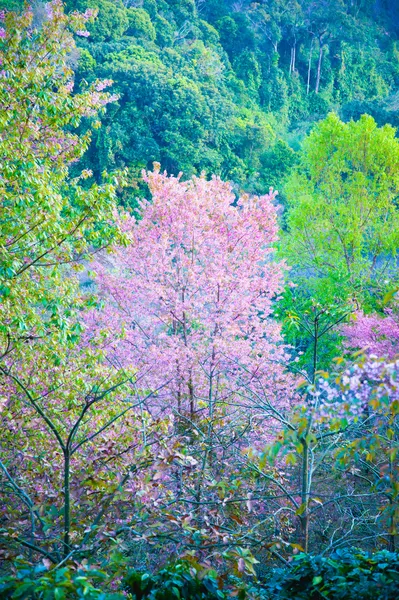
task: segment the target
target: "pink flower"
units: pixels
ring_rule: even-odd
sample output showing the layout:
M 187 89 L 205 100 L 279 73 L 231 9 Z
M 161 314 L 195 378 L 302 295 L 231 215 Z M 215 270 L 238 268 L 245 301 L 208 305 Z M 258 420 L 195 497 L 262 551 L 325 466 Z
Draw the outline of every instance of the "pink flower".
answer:
M 90 36 L 90 32 L 89 32 L 86 30 L 79 30 L 75 32 L 77 36 L 83 37 L 87 37 L 86 38 Z
M 131 246 L 116 249 L 111 269 L 102 263 L 97 265 L 97 282 L 104 299 L 103 313 L 97 313 L 98 323 L 124 333 L 109 354 L 109 360 L 137 369 L 140 384 L 146 389 L 161 389 L 156 399 L 160 410 L 203 410 L 210 393 L 222 397 L 237 394 L 262 394 L 268 389 L 268 403 L 283 410 L 290 404 L 294 387 L 292 378 L 284 373 L 286 354 L 279 325 L 272 317 L 274 299 L 282 290 L 284 265 L 272 260 L 272 245 L 277 238 L 277 224 L 274 193 L 261 197 L 242 197 L 236 206 L 230 185 L 215 177 L 210 182 L 203 177 L 185 181 L 160 173 L 158 168 L 152 173 L 143 173 L 152 194 L 152 202 L 142 201 L 140 221 L 127 216 L 121 225 L 131 240 Z M 270 435 L 270 429 L 259 436 Z
M 238 560 L 237 567 L 238 572 L 243 573 L 244 573 L 245 569 L 245 562 L 243 558 L 241 558 Z
M 357 348 L 365 350 L 368 355 L 374 354 L 380 357 L 384 356 L 391 358 L 399 353 L 399 318 L 397 308 L 394 310 L 387 308 L 385 318 L 375 314 L 367 315 L 361 313 L 357 313 L 353 321 L 349 324 L 342 327 L 342 331 L 347 337 L 347 347 L 352 349 Z
M 113 84 L 113 81 L 109 79 L 105 79 L 96 83 L 95 88 L 97 92 L 101 92 L 102 91 L 108 87 Z
M 0 39 L 2 39 L 6 37 L 6 32 L 4 28 L 2 27 L 0 27 Z
M 65 86 L 66 91 L 68 92 L 72 92 L 74 88 L 74 82 L 75 81 L 71 80 Z
M 94 9 L 86 9 L 85 13 L 83 13 L 83 18 L 86 20 L 88 20 L 95 16 L 96 12 Z

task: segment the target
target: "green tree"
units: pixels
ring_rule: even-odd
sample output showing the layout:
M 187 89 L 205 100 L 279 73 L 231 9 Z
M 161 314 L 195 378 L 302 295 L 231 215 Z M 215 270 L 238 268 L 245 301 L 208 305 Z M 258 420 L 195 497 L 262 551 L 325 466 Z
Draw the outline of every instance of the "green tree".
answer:
M 98 18 L 88 25 L 88 29 L 90 33 L 98 42 L 103 41 L 108 41 L 120 38 L 128 29 L 132 25 L 129 14 L 121 0 L 67 0 L 67 6 L 75 10 L 84 11 L 88 9 L 95 9 L 98 14 Z
M 331 114 L 316 126 L 303 145 L 299 167 L 286 184 L 286 192 L 289 203 L 287 218 L 288 232 L 284 239 L 284 250 L 293 267 L 294 278 L 306 282 L 306 287 L 320 294 L 330 288 L 332 293 L 344 299 L 355 293 L 361 302 L 369 290 L 379 295 L 387 288 L 396 286 L 398 277 L 396 260 L 399 244 L 399 215 L 397 199 L 399 194 L 399 142 L 395 137 L 395 131 L 389 124 L 379 128 L 372 117 L 364 115 L 356 122 L 343 123 L 335 114 Z
M 18 343 L 26 341 L 31 336 L 44 336 L 52 327 L 68 329 L 65 311 L 77 294 L 77 285 L 70 275 L 83 259 L 88 257 L 93 248 L 103 246 L 120 237 L 118 228 L 113 222 L 112 215 L 116 208 L 117 179 L 110 179 L 102 184 L 90 184 L 90 172 L 84 171 L 73 179 L 69 175 L 69 165 L 80 158 L 89 145 L 90 135 L 80 137 L 73 131 L 84 116 L 94 120 L 98 112 L 113 98 L 102 90 L 107 83 L 94 82 L 92 87 L 81 93 L 72 95 L 73 73 L 68 63 L 75 47 L 70 30 L 84 34 L 85 18 L 76 14 L 66 17 L 61 2 L 53 2 L 39 13 L 29 9 L 19 14 L 8 12 L 4 22 L 5 36 L 0 42 L 0 59 L 3 69 L 0 78 L 0 190 L 2 201 L 0 245 L 0 355 L 7 356 Z
M 399 143 L 391 126 L 378 127 L 372 117 L 364 115 L 356 122 L 343 123 L 334 113 L 316 126 L 303 144 L 299 166 L 289 178 L 284 190 L 288 203 L 286 214 L 286 231 L 283 236 L 281 250 L 292 267 L 291 278 L 298 288 L 288 290 L 280 307 L 288 338 L 303 354 L 297 366 L 304 369 L 312 381 L 318 368 L 327 368 L 332 358 L 339 354 L 342 338 L 337 327 L 353 311 L 361 305 L 366 309 L 381 302 L 385 294 L 396 289 L 398 282 L 397 257 L 399 245 L 399 214 L 397 201 L 399 193 Z

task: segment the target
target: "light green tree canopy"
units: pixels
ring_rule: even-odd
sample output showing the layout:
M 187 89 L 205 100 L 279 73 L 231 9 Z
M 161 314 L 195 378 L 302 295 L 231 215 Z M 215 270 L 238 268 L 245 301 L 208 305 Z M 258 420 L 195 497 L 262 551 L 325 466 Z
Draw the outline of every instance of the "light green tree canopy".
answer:
M 316 126 L 304 143 L 299 168 L 289 179 L 286 189 L 289 205 L 287 220 L 288 231 L 283 242 L 284 251 L 293 269 L 293 278 L 306 282 L 307 288 L 319 293 L 338 295 L 343 299 L 355 295 L 361 301 L 366 288 L 378 295 L 385 289 L 393 288 L 398 282 L 397 255 L 399 244 L 399 142 L 395 137 L 395 130 L 389 124 L 379 128 L 371 116 L 364 115 L 356 122 L 343 123 L 335 114 L 331 114 Z

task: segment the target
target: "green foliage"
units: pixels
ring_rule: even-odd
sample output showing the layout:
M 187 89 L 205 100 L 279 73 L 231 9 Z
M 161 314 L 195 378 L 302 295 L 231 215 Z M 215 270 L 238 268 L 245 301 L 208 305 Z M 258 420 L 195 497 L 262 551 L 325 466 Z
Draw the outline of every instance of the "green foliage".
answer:
M 320 302 L 309 295 L 309 288 L 304 284 L 300 287 L 294 288 L 287 286 L 278 303 L 275 313 L 276 317 L 282 319 L 283 332 L 286 340 L 295 348 L 296 362 L 291 366 L 295 370 L 307 374 L 310 379 L 314 378 L 317 371 L 321 369 L 330 369 L 331 361 L 342 353 L 342 346 L 343 336 L 339 329 L 339 324 L 345 322 L 353 310 L 353 306 L 349 302 L 345 303 L 338 297 L 333 295 L 333 291 L 328 288 L 333 287 L 331 282 L 325 281 L 324 291 L 326 295 Z
M 373 554 L 367 554 L 357 549 L 337 550 L 329 557 L 299 554 L 292 559 L 290 571 L 285 570 L 275 575 L 274 581 L 267 584 L 268 598 L 279 600 L 320 600 L 327 598 L 334 600 L 393 600 L 399 596 L 399 554 L 381 550 Z
M 215 571 L 197 570 L 190 563 L 180 562 L 166 567 L 155 573 L 131 571 L 124 577 L 123 586 L 133 600 L 221 600 L 229 598 L 256 598 L 266 600 L 318 600 L 326 599 L 337 600 L 396 600 L 399 593 L 399 554 L 381 550 L 371 555 L 356 549 L 336 550 L 331 556 L 299 554 L 293 557 L 289 568 L 274 570 L 259 584 L 248 583 L 230 591 L 221 589 L 221 582 Z M 83 598 L 90 600 L 121 600 L 126 597 L 123 592 L 109 591 L 109 577 L 106 571 L 89 565 L 66 566 L 51 570 L 42 564 L 34 568 L 18 564 L 15 576 L 0 577 L 0 599 L 5 600 L 19 599 L 32 600 L 65 600 Z
M 297 156 L 293 149 L 284 140 L 278 139 L 274 145 L 260 155 L 259 159 L 261 166 L 261 175 L 265 186 L 269 185 L 276 189 L 279 189 L 280 184 L 287 176 L 297 162 Z M 281 193 L 278 198 L 280 203 L 282 202 Z
M 43 563 L 33 568 L 28 565 L 16 564 L 16 575 L 0 578 L 0 600 L 18 599 L 31 600 L 71 600 L 83 598 L 90 600 L 122 600 L 126 597 L 122 593 L 106 592 L 104 589 L 109 577 L 106 572 L 90 565 L 81 565 L 77 566 L 71 565 L 49 570 Z
M 88 258 L 92 249 L 119 239 L 119 228 L 110 216 L 116 207 L 116 190 L 122 179 L 104 175 L 102 184 L 93 183 L 90 172 L 79 170 L 76 177 L 71 177 L 68 165 L 79 160 L 89 145 L 90 134 L 78 136 L 75 129 L 85 117 L 95 123 L 96 114 L 111 100 L 110 95 L 97 89 L 98 82 L 76 94 L 72 94 L 72 71 L 67 62 L 76 48 L 70 31 L 84 30 L 85 20 L 77 15 L 65 16 L 60 3 L 54 3 L 52 19 L 42 12 L 7 13 L 5 21 L 5 38 L 0 40 L 0 59 L 3 69 L 0 81 L 0 103 L 4 108 L 0 115 L 0 190 L 2 197 L 2 221 L 0 239 L 0 329 L 2 352 L 8 353 L 14 344 L 21 343 L 34 328 L 37 337 L 54 328 L 67 332 L 67 318 L 71 303 L 78 307 L 76 282 L 66 275 L 66 264 L 78 269 L 77 258 Z
M 130 8 L 128 11 L 129 26 L 126 33 L 135 37 L 147 39 L 151 41 L 154 41 L 156 37 L 156 32 L 155 28 L 147 11 L 143 9 L 137 8 Z
M 125 8 L 122 0 L 77 0 L 74 7 L 81 12 L 88 8 L 98 9 L 98 18 L 87 27 L 93 37 L 101 42 L 119 39 L 128 29 L 131 26 L 129 17 L 130 15 Z
M 285 189 L 289 204 L 287 219 L 288 233 L 284 240 L 287 257 L 295 267 L 294 276 L 298 282 L 306 280 L 306 287 L 314 290 L 317 299 L 332 299 L 336 296 L 344 300 L 354 295 L 362 303 L 369 294 L 381 294 L 387 286 L 392 287 L 397 280 L 396 255 L 399 244 L 399 214 L 396 200 L 399 192 L 399 143 L 395 136 L 395 130 L 388 125 L 378 128 L 372 117 L 363 116 L 356 122 L 343 123 L 334 113 L 316 126 L 303 144 L 300 166 L 290 178 Z
M 124 583 L 126 590 L 132 594 L 134 600 L 173 600 L 177 599 L 186 600 L 222 600 L 230 597 L 223 592 L 219 587 L 216 571 L 205 571 L 197 570 L 191 563 L 179 562 L 159 571 L 154 575 L 132 571 L 125 578 Z
M 352 312 L 360 307 L 369 310 L 378 306 L 385 293 L 397 286 L 398 276 L 396 260 L 399 243 L 399 214 L 397 202 L 399 191 L 399 143 L 390 124 L 379 128 L 372 117 L 364 115 L 357 121 L 343 122 L 332 112 L 325 120 L 316 125 L 303 143 L 297 167 L 287 177 L 284 193 L 287 209 L 284 215 L 284 232 L 281 243 L 281 251 L 292 267 L 290 277 L 298 287 L 294 294 L 291 289 L 285 294 L 279 313 L 284 318 L 284 329 L 289 341 L 303 353 L 297 366 L 303 367 L 309 373 L 328 368 L 331 360 L 342 353 L 341 344 L 342 338 L 337 327 Z M 323 324 L 316 334 L 313 318 L 321 309 L 323 316 Z M 325 333 L 320 343 L 320 331 Z M 342 316 L 337 319 L 336 311 Z
M 110 8 L 105 0 L 68 0 L 68 9 L 98 6 L 98 20 L 90 25 L 91 37 L 82 41 L 81 46 L 95 59 L 93 64 L 86 53 L 80 59 L 77 71 L 78 78 L 91 79 L 98 75 L 115 79 L 117 89 L 121 96 L 119 106 L 103 118 L 105 128 L 93 140 L 91 151 L 86 155 L 84 166 L 92 169 L 97 178 L 105 168 L 130 166 L 135 171 L 140 164 L 149 167 L 156 160 L 170 172 L 183 171 L 185 176 L 201 172 L 214 173 L 233 180 L 249 191 L 266 192 L 271 184 L 275 185 L 276 176 L 268 167 L 262 168 L 261 155 L 267 155 L 267 163 L 279 161 L 281 146 L 275 143 L 283 138 L 297 144 L 289 129 L 300 131 L 303 125 L 325 117 L 331 108 L 356 102 L 380 102 L 395 89 L 399 76 L 396 42 L 383 36 L 373 14 L 363 5 L 356 15 L 350 2 L 338 1 L 319 8 L 303 0 L 287 3 L 276 0 L 265 6 L 244 1 L 233 10 L 230 2 L 207 2 L 147 0 L 139 6 L 119 1 Z M 266 118 L 275 127 L 273 136 L 257 136 L 255 153 L 247 150 L 253 143 L 253 128 L 236 127 L 244 112 L 248 121 L 260 121 Z M 128 52 L 133 45 L 143 48 L 146 53 L 139 55 Z M 380 114 L 383 124 L 390 120 L 393 113 L 386 111 Z M 281 164 L 279 186 L 286 173 L 286 164 Z M 388 29 L 391 25 L 384 14 L 379 16 Z M 149 65 L 147 52 L 158 59 Z M 316 70 L 321 55 L 320 74 Z
M 90 53 L 86 48 L 82 48 L 79 53 L 78 66 L 77 64 L 76 70 L 79 76 L 83 77 L 87 77 L 93 74 L 96 67 L 96 61 Z

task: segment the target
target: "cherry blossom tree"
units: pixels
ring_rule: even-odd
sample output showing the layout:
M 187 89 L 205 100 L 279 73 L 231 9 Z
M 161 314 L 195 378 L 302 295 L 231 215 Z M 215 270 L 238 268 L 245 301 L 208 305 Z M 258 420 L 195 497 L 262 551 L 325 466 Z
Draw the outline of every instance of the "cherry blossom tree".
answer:
M 114 360 L 135 366 L 141 387 L 152 389 L 166 383 L 159 397 L 163 404 L 191 418 L 205 410 L 211 416 L 215 407 L 227 402 L 244 385 L 262 386 L 269 391 L 270 411 L 286 408 L 289 404 L 286 394 L 290 381 L 284 374 L 284 365 L 287 355 L 278 324 L 273 318 L 273 301 L 282 289 L 284 265 L 273 260 L 273 244 L 277 239 L 277 228 L 274 191 L 263 197 L 244 196 L 236 200 L 229 184 L 215 177 L 208 181 L 203 177 L 187 181 L 160 173 L 158 166 L 154 172 L 143 174 L 152 195 L 152 200 L 142 202 L 138 219 L 132 217 L 121 224 L 130 241 L 129 247 L 117 249 L 111 260 L 112 265 L 97 264 L 97 282 L 104 301 L 103 310 L 96 316 L 115 331 L 123 331 L 123 340 L 115 349 Z
M 104 327 L 118 336 L 108 354 L 108 360 L 116 366 L 136 369 L 136 384 L 139 390 L 159 390 L 144 407 L 154 420 L 159 415 L 169 415 L 175 425 L 175 443 L 181 444 L 185 465 L 160 459 L 151 492 L 154 514 L 168 507 L 170 524 L 181 530 L 172 538 L 179 543 L 192 534 L 195 527 L 204 547 L 224 546 L 225 550 L 247 532 L 243 506 L 253 510 L 253 481 L 245 481 L 243 474 L 247 463 L 243 449 L 252 445 L 261 448 L 274 438 L 294 397 L 295 381 L 285 370 L 287 354 L 278 323 L 273 317 L 273 301 L 281 291 L 285 266 L 273 259 L 273 245 L 277 238 L 275 192 L 262 197 L 235 197 L 229 184 L 215 178 L 195 177 L 187 181 L 164 174 L 157 165 L 154 172 L 143 173 L 152 197 L 140 205 L 139 214 L 120 223 L 131 243 L 95 265 L 97 290 L 102 299 L 102 308 L 89 314 L 89 328 Z M 182 523 L 186 523 L 186 532 L 181 532 Z
M 397 310 L 393 309 L 386 309 L 385 316 L 381 316 L 373 314 L 356 313 L 352 321 L 341 329 L 347 337 L 347 347 L 354 349 L 364 350 L 367 354 L 381 357 L 392 358 L 399 353 L 399 322 Z

